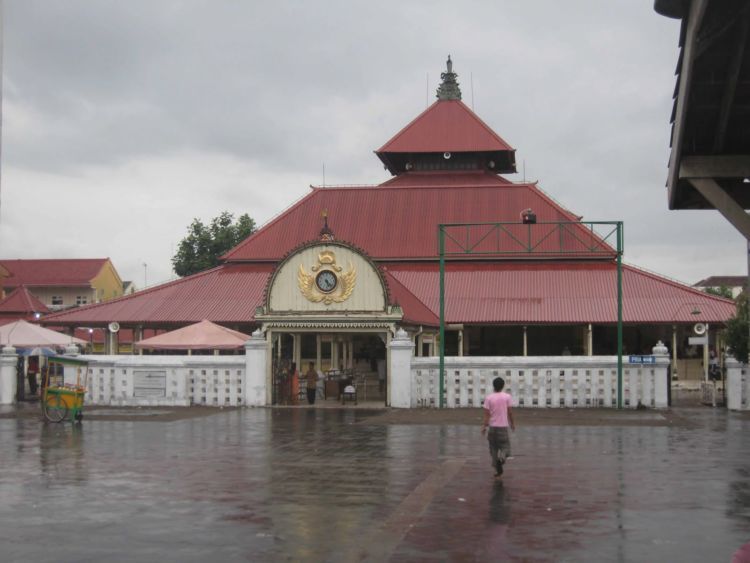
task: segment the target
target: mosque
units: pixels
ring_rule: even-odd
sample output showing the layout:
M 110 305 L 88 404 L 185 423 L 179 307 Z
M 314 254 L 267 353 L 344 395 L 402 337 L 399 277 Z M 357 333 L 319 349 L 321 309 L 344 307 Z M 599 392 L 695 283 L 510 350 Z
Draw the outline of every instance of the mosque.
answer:
M 137 340 L 147 329 L 170 330 L 205 319 L 248 333 L 258 329 L 265 333 L 272 361 L 267 376 L 272 379 L 284 360 L 304 366 L 311 360 L 322 370 L 372 369 L 387 356 L 387 345 L 398 328 L 404 328 L 414 340 L 416 356 L 437 355 L 440 318 L 440 272 L 439 225 L 448 225 L 445 240 L 445 354 L 450 356 L 605 355 L 616 353 L 618 250 L 616 238 L 557 203 L 534 183 L 510 181 L 502 175 L 516 173 L 515 150 L 462 102 L 458 80 L 449 58 L 435 102 L 375 152 L 393 177 L 377 186 L 315 187 L 228 253 L 218 267 L 104 303 L 85 306 L 46 316 L 45 324 L 70 328 L 117 326 L 132 330 Z M 734 303 L 630 265 L 622 264 L 622 308 L 625 354 L 649 353 L 658 339 L 667 344 L 674 361 L 686 354 L 695 325 L 719 327 L 736 312 Z M 117 332 L 109 331 L 108 350 L 117 351 Z

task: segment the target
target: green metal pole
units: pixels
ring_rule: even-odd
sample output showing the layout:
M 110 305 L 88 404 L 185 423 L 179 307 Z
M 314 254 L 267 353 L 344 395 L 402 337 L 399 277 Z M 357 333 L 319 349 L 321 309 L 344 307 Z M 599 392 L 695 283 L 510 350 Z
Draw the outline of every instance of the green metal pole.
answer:
M 444 374 L 445 352 L 445 240 L 444 225 L 439 225 L 439 244 L 440 266 L 439 284 L 440 298 L 440 309 L 439 313 L 440 317 L 439 340 L 439 401 L 438 403 L 440 408 L 444 408 L 444 393 L 445 379 Z
M 618 221 L 617 226 L 617 306 L 618 310 L 617 331 L 617 353 L 618 357 L 617 368 L 617 409 L 623 408 L 623 360 L 622 356 L 623 352 L 623 306 L 622 283 L 622 265 L 623 243 L 623 223 Z

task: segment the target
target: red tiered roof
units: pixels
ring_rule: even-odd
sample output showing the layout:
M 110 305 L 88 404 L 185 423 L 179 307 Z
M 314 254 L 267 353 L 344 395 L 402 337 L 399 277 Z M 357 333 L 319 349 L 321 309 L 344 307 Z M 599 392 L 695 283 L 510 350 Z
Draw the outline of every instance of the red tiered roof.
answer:
M 27 290 L 26 286 L 20 286 L 15 289 L 0 302 L 0 314 L 13 314 L 17 313 L 25 315 L 36 313 L 46 313 L 50 311 L 47 306 Z
M 438 100 L 376 152 L 396 177 L 376 187 L 316 188 L 225 255 L 225 265 L 119 299 L 50 315 L 44 321 L 71 326 L 104 326 L 111 321 L 134 325 L 186 324 L 206 319 L 220 323 L 252 323 L 256 307 L 261 305 L 269 277 L 283 257 L 305 242 L 319 239 L 321 212 L 325 210 L 335 238 L 361 248 L 383 267 L 392 303 L 398 303 L 404 311 L 404 323 L 438 325 L 438 224 L 515 222 L 503 233 L 490 232 L 491 227 L 477 228 L 467 241 L 479 250 L 519 248 L 512 240 L 533 235 L 537 254 L 517 254 L 512 261 L 486 255 L 470 261 L 448 261 L 446 279 L 446 320 L 450 323 L 505 323 L 544 324 L 615 323 L 617 318 L 614 249 L 603 243 L 595 254 L 586 245 L 599 239 L 576 221 L 580 219 L 556 203 L 534 184 L 514 184 L 496 174 L 515 170 L 514 150 L 461 102 L 450 60 Z M 627 323 L 668 323 L 725 322 L 736 310 L 732 301 L 715 297 L 631 267 L 624 267 L 624 318 Z M 528 208 L 536 214 L 537 225 L 520 225 L 520 214 Z M 547 223 L 571 222 L 566 231 L 556 231 Z
M 32 294 L 28 290 L 25 286 L 20 286 L 15 289 L 0 302 L 0 325 L 20 319 L 29 320 L 34 319 L 34 313 L 44 314 L 50 311 L 47 306 Z

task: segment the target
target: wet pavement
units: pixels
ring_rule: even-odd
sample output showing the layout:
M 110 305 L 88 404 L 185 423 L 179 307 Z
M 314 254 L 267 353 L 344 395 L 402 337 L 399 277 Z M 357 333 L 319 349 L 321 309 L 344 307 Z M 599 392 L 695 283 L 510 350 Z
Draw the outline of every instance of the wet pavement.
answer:
M 31 417 L 0 418 L 0 560 L 5 561 L 281 561 L 730 561 L 733 553 L 750 540 L 750 416 L 707 408 L 673 410 L 684 424 L 666 422 L 653 411 L 611 417 L 590 426 L 555 418 L 521 427 L 512 435 L 514 459 L 509 461 L 503 483 L 494 482 L 485 443 L 477 425 L 444 422 L 396 423 L 376 411 L 320 409 L 237 409 L 175 419 L 154 420 L 142 415 L 129 420 L 85 420 L 82 425 L 46 425 Z M 640 425 L 626 423 L 640 415 Z

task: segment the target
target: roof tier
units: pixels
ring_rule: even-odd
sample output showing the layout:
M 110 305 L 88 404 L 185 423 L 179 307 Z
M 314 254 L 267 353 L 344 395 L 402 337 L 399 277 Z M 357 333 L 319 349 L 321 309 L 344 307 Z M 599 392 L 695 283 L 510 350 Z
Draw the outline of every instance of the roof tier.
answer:
M 446 271 L 446 319 L 447 323 L 566 324 L 597 323 L 602 324 L 617 323 L 616 264 L 600 262 L 510 263 L 448 263 Z M 133 325 L 187 324 L 204 319 L 227 324 L 246 324 L 254 322 L 255 307 L 262 305 L 264 292 L 272 267 L 267 265 L 251 265 L 227 264 L 208 271 L 109 302 L 77 308 L 45 317 L 44 323 L 73 326 L 103 325 L 112 320 Z M 689 323 L 702 322 L 723 323 L 735 313 L 734 301 L 709 295 L 631 266 L 624 266 L 623 273 L 624 323 Z M 383 265 L 393 302 L 402 306 L 405 323 L 437 326 L 439 319 L 439 271 L 436 263 L 399 263 Z
M 398 174 L 408 170 L 429 155 L 434 156 L 434 161 L 455 159 L 463 153 L 481 156 L 480 162 L 486 165 L 497 173 L 507 173 L 516 172 L 515 163 L 515 150 L 498 135 L 460 100 L 438 100 L 418 116 L 378 150 L 375 152 L 392 174 Z
M 277 261 L 302 243 L 319 238 L 321 212 L 327 211 L 329 225 L 338 240 L 343 240 L 363 249 L 375 260 L 436 260 L 438 255 L 437 229 L 439 224 L 456 223 L 519 222 L 522 210 L 533 209 L 539 223 L 577 221 L 578 217 L 561 207 L 533 184 L 512 184 L 494 174 L 480 173 L 454 173 L 408 174 L 394 179 L 380 187 L 360 188 L 315 188 L 302 199 L 222 257 L 229 262 L 252 261 Z M 592 258 L 591 253 L 582 251 L 577 240 L 562 241 L 550 236 L 538 250 L 552 251 L 561 244 L 567 257 L 579 250 L 581 256 Z M 543 226 L 537 223 L 533 228 L 542 236 Z M 602 247 L 605 255 L 612 256 L 610 247 Z M 592 236 L 579 226 L 582 236 Z M 508 250 L 515 243 L 507 237 Z M 538 259 L 540 254 L 525 257 Z M 528 228 L 519 224 L 516 229 Z
M 450 263 L 446 269 L 446 323 L 495 323 L 540 324 L 617 323 L 616 265 L 611 263 L 557 263 L 540 264 L 498 263 L 472 264 Z M 623 318 L 625 323 L 669 323 L 724 322 L 735 313 L 734 301 L 713 296 L 628 265 L 623 267 Z M 433 312 L 439 312 L 439 270 L 436 264 L 387 265 L 388 273 L 412 293 L 417 300 Z

